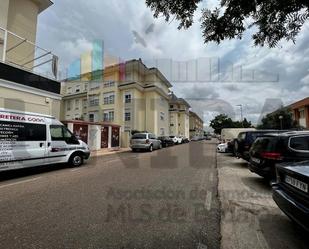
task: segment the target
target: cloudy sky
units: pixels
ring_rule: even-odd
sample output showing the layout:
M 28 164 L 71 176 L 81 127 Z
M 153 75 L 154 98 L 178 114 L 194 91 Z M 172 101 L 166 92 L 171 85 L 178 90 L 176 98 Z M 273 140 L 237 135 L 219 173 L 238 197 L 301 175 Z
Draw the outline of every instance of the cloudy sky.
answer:
M 195 23 L 189 30 L 177 30 L 177 21 L 165 22 L 164 18 L 154 19 L 151 12 L 146 6 L 144 0 L 115 0 L 111 1 L 93 0 L 54 0 L 54 5 L 48 9 L 39 16 L 38 34 L 37 41 L 41 46 L 50 50 L 59 56 L 61 70 L 63 70 L 83 53 L 92 49 L 92 42 L 97 39 L 104 40 L 105 52 L 124 59 L 140 58 L 149 66 L 156 65 L 173 84 L 172 90 L 179 97 L 187 98 L 194 110 L 202 115 L 206 124 L 216 113 L 227 113 L 236 120 L 240 118 L 240 108 L 236 106 L 242 104 L 244 117 L 255 123 L 259 120 L 262 114 L 271 111 L 282 103 L 286 105 L 302 98 L 309 96 L 309 27 L 308 22 L 303 28 L 297 39 L 296 44 L 283 42 L 277 48 L 273 49 L 254 47 L 250 38 L 254 30 L 246 32 L 242 40 L 234 40 L 226 41 L 219 45 L 212 43 L 204 44 L 201 33 L 199 20 L 203 6 L 211 8 L 217 5 L 217 0 L 203 1 L 195 15 Z

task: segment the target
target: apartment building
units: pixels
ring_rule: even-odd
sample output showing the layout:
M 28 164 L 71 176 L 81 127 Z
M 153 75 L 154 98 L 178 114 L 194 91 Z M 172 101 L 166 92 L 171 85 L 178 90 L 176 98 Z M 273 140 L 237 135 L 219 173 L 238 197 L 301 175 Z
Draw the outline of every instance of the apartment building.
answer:
M 305 128 L 309 128 L 309 97 L 307 97 L 288 106 L 289 109 L 291 110 L 293 119 L 295 121 L 301 126 Z
M 169 111 L 170 119 L 169 126 L 170 124 L 169 130 L 169 134 L 172 135 L 179 136 L 183 136 L 187 138 L 189 138 L 189 111 L 191 107 L 184 99 L 180 98 L 178 98 L 173 92 L 170 96 L 169 105 Z
M 162 74 L 158 69 L 146 67 L 140 59 L 138 60 L 131 60 L 124 63 L 105 67 L 103 71 L 87 73 L 80 76 L 78 80 L 67 79 L 63 84 L 62 120 L 67 120 L 78 119 L 93 122 L 107 122 L 121 126 L 121 145 L 124 147 L 128 146 L 130 134 L 132 130 L 145 131 L 152 132 L 158 135 L 164 135 L 169 133 L 169 89 L 172 85 Z M 101 72 L 103 77 L 99 77 Z M 102 80 L 97 80 L 97 78 L 102 78 Z
M 203 122 L 202 118 L 201 118 L 194 112 L 190 111 L 189 113 L 190 133 L 190 138 L 191 138 L 195 136 L 202 136 L 204 132 L 203 131 Z
M 61 101 L 60 88 L 60 82 L 55 81 L 57 64 L 56 56 L 35 44 L 36 40 L 37 18 L 40 13 L 53 4 L 48 0 L 1 0 L 0 3 L 0 107 L 16 110 L 34 112 L 56 116 L 58 119 L 60 116 L 60 105 Z M 45 77 L 37 73 L 37 71 L 43 63 L 47 67 L 49 64 L 51 73 L 54 77 Z M 36 58 L 40 54 L 40 59 Z

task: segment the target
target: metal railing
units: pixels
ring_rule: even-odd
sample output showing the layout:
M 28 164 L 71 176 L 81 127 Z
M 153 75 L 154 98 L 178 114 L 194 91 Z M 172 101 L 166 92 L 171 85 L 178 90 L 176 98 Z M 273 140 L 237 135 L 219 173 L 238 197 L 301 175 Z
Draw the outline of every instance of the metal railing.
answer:
M 10 64 L 20 68 L 43 76 L 48 78 L 57 79 L 58 69 L 58 57 L 52 53 L 52 52 L 38 46 L 34 43 L 4 28 L 0 27 L 0 61 L 6 64 Z

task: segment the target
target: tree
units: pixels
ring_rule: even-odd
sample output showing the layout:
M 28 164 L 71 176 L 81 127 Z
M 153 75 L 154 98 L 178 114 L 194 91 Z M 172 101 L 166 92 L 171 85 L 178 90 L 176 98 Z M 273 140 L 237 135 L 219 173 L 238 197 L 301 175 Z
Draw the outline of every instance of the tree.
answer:
M 224 114 L 218 114 L 214 119 L 210 121 L 210 127 L 213 128 L 215 133 L 217 134 L 221 134 L 221 130 L 224 128 L 248 128 L 252 127 L 252 125 L 250 121 L 247 121 L 246 117 L 242 122 L 240 121 L 234 121 L 226 115 Z
M 281 125 L 282 125 L 282 129 L 286 129 L 297 128 L 297 124 L 293 121 L 292 116 L 288 108 L 281 108 L 276 111 L 272 113 L 266 115 L 261 121 L 262 123 L 256 127 L 259 129 L 281 129 Z M 282 115 L 282 119 L 278 118 Z
M 309 17 L 309 0 L 259 0 L 255 1 L 251 0 L 221 0 L 220 4 L 214 10 L 202 9 L 202 16 L 200 19 L 203 38 L 205 43 L 213 41 L 218 44 L 225 39 L 242 38 L 244 31 L 254 27 L 256 32 L 251 36 L 255 45 L 264 46 L 265 44 L 274 48 L 281 39 L 291 40 L 295 43 L 296 37 L 304 23 Z M 172 15 L 179 23 L 178 29 L 188 29 L 193 23 L 193 17 L 198 5 L 203 0 L 146 0 L 146 5 L 154 12 L 154 17 L 158 18 L 161 13 L 167 22 Z

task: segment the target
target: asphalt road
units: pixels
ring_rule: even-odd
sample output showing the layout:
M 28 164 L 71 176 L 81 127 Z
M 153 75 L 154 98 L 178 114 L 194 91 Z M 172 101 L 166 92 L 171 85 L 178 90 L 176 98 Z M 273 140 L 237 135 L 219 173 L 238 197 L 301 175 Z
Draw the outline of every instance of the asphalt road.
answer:
M 127 249 L 136 248 L 220 248 L 220 212 L 217 188 L 218 182 L 216 164 L 216 143 L 200 141 L 171 147 L 150 153 L 134 153 L 128 152 L 90 159 L 87 164 L 79 168 L 69 168 L 62 165 L 41 168 L 0 174 L 0 238 L 1 248 L 123 248 Z

